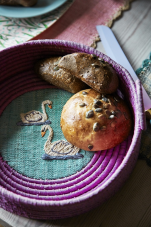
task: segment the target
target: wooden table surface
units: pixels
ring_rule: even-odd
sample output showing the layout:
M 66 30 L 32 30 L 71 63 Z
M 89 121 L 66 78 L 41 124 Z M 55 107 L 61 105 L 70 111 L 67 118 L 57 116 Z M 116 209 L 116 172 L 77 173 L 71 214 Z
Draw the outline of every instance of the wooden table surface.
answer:
M 132 173 L 127 181 L 121 189 L 110 199 L 102 205 L 95 209 L 87 213 L 71 218 L 60 220 L 49 220 L 45 221 L 29 219 L 12 214 L 0 208 L 0 226 L 6 227 L 10 226 L 17 227 L 49 227 L 47 226 L 56 227 L 61 227 L 65 226 L 70 227 L 131 227 L 147 227 L 151 226 L 151 167 L 147 166 L 146 162 L 142 160 L 138 160 L 136 165 Z M 121 17 L 113 23 L 112 29 L 121 46 L 134 69 L 135 70 L 141 66 L 143 60 L 148 58 L 151 51 L 151 0 L 138 0 L 131 3 L 130 9 L 122 13 Z M 98 42 L 97 49 L 105 53 L 101 42 Z

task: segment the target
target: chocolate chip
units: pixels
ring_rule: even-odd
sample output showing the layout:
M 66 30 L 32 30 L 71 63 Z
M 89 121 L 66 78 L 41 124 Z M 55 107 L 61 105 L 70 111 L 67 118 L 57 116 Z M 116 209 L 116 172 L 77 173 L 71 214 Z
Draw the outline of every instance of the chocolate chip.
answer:
M 115 116 L 114 115 L 110 115 L 109 118 L 109 119 L 113 119 Z
M 79 106 L 82 107 L 86 106 L 86 104 L 84 103 L 80 103 Z
M 95 54 L 91 54 L 91 55 L 94 59 L 98 58 Z
M 98 58 L 99 61 L 104 62 L 104 59 L 102 58 Z
M 107 103 L 109 102 L 108 98 L 104 97 L 103 96 L 102 100 Z
M 93 129 L 95 132 L 96 132 L 100 130 L 100 126 L 98 122 L 96 122 L 95 124 L 94 122 Z
M 54 71 L 58 71 L 59 69 L 58 65 L 57 67 L 56 65 L 54 68 Z
M 100 68 L 100 65 L 99 65 L 92 63 L 91 65 L 95 67 L 96 68 Z
M 88 146 L 89 150 L 92 150 L 93 146 L 94 145 L 89 144 Z
M 87 95 L 88 93 L 84 91 L 82 93 L 83 95 Z
M 93 105 L 93 106 L 95 109 L 100 107 L 96 104 Z
M 94 99 L 94 104 L 101 105 L 102 103 L 100 100 L 96 99 Z
M 90 111 L 86 112 L 86 118 L 91 118 L 95 115 L 94 114 L 93 110 L 88 110 Z
M 111 110 L 113 111 L 111 111 L 112 115 L 115 115 L 115 111 Z
M 95 112 L 99 113 L 102 112 L 102 108 L 97 108 L 96 107 Z

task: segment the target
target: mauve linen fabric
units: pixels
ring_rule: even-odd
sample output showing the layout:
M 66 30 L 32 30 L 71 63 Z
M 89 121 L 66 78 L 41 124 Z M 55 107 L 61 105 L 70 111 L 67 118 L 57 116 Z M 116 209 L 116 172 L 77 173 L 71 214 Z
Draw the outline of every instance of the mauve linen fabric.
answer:
M 96 25 L 106 25 L 110 26 L 113 20 L 119 15 L 121 11 L 128 8 L 129 2 L 132 0 L 79 0 L 75 0 L 71 6 L 62 17 L 59 18 L 53 25 L 37 36 L 32 39 L 58 39 L 62 40 L 73 41 L 90 46 L 93 44 L 98 36 L 97 30 L 96 29 Z

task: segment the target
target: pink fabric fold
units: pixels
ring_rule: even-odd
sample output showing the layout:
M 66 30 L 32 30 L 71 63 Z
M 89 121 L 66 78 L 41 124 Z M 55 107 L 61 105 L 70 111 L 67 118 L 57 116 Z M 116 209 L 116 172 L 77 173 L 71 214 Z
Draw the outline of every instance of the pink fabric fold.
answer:
M 106 25 L 110 26 L 113 20 L 120 15 L 121 11 L 128 8 L 130 0 L 129 1 L 125 0 L 75 0 L 71 6 L 65 13 L 65 14 L 56 21 L 53 25 L 37 36 L 32 39 L 58 39 L 62 40 L 73 41 L 90 46 L 93 44 L 98 36 L 97 30 L 96 29 L 96 25 Z

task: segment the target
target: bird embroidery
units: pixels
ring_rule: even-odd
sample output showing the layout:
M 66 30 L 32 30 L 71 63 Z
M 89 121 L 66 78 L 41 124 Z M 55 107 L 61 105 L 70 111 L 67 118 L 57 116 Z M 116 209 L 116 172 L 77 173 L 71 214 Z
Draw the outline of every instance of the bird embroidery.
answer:
M 62 140 L 57 141 L 53 142 L 51 142 L 51 141 L 53 137 L 53 131 L 50 125 L 43 125 L 41 128 L 41 133 L 42 137 L 44 136 L 47 130 L 49 130 L 49 135 L 47 140 L 44 146 L 45 154 L 42 155 L 42 159 L 46 159 L 50 160 L 55 159 L 76 159 L 83 158 L 83 155 L 78 153 L 80 149 L 77 147 L 73 145 L 66 141 Z
M 39 111 L 33 110 L 26 113 L 21 113 L 20 115 L 21 121 L 20 121 L 16 124 L 20 126 L 24 126 L 39 125 L 48 124 L 52 123 L 48 120 L 48 118 L 45 108 L 46 103 L 51 110 L 52 108 L 52 101 L 48 100 L 42 102 L 42 109 L 43 113 L 42 113 Z

